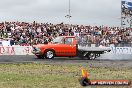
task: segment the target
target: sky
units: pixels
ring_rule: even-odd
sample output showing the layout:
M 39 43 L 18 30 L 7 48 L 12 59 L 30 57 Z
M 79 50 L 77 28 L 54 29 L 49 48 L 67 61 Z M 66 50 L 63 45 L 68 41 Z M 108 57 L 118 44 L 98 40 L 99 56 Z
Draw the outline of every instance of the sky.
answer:
M 0 0 L 0 22 L 5 21 L 21 21 L 30 22 L 34 21 L 46 23 L 54 23 L 54 24 L 63 22 L 66 23 L 84 25 L 97 25 L 116 26 L 120 26 L 121 22 L 120 23 L 121 11 L 121 0 L 70 0 L 71 12 L 71 16 L 72 16 L 70 20 L 69 19 L 65 17 L 68 13 L 69 5 L 69 0 Z

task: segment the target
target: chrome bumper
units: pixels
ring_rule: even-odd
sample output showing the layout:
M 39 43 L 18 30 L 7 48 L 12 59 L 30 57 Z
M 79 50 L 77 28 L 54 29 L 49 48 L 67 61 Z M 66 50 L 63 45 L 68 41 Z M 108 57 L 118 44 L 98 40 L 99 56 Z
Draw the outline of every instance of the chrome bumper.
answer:
M 42 55 L 42 53 L 40 49 L 36 49 L 34 46 L 32 49 L 32 53 L 36 55 Z

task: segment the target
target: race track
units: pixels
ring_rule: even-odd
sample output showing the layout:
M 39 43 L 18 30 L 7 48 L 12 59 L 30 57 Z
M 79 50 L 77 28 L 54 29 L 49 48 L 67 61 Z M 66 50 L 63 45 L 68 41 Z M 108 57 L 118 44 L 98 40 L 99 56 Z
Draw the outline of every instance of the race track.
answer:
M 127 59 L 123 60 L 117 59 L 119 60 L 112 60 L 103 58 L 99 59 L 101 58 L 98 58 L 94 60 L 83 60 L 79 58 L 65 58 L 67 57 L 61 58 L 57 58 L 57 57 L 51 60 L 49 59 L 38 59 L 33 55 L 29 55 L 23 56 L 25 55 L 20 55 L 14 56 L 16 55 L 9 55 L 11 56 L 7 55 L 3 56 L 4 55 L 0 56 L 0 63 L 40 63 L 44 64 L 42 63 L 49 64 L 74 64 L 83 65 L 87 65 L 95 67 L 120 67 L 118 68 L 127 67 L 132 67 L 132 59 Z

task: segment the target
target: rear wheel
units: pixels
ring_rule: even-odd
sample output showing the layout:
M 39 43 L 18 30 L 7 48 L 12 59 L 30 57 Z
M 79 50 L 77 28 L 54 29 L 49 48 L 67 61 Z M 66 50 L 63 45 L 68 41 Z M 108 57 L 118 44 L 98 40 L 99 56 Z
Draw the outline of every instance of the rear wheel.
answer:
M 93 60 L 96 58 L 96 54 L 92 52 L 88 55 L 88 59 Z
M 46 54 L 44 55 L 46 59 L 53 59 L 54 57 L 54 51 L 52 50 L 48 50 L 44 53 Z

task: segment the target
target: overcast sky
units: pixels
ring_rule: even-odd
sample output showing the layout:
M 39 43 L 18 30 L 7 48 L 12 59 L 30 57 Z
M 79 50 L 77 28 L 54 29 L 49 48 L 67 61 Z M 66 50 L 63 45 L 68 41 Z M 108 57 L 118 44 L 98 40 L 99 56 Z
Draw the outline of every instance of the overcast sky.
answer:
M 58 23 L 62 22 L 67 23 L 69 22 L 67 18 L 64 16 L 68 14 L 68 10 L 69 0 L 0 0 L 0 21 L 22 21 L 31 22 L 34 20 L 38 22 L 45 22 Z M 70 21 L 70 23 L 75 24 L 82 24 L 89 25 L 87 24 L 94 25 L 100 25 L 104 24 L 105 25 L 116 26 L 120 26 L 121 5 L 121 0 L 71 0 L 71 13 L 72 17 Z

